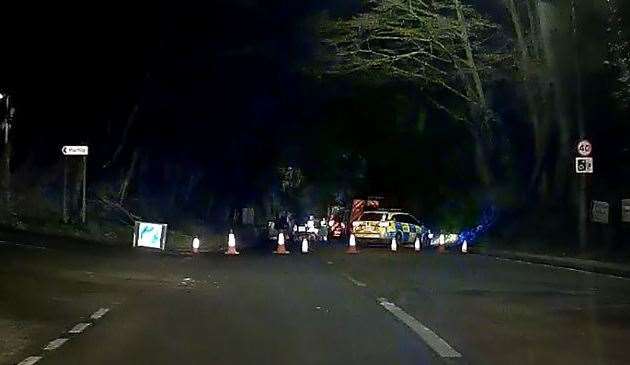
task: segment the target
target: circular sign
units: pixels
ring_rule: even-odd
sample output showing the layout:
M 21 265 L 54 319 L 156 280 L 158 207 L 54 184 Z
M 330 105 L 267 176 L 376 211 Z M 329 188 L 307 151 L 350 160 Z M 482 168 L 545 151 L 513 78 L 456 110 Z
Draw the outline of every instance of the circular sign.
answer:
M 577 152 L 582 156 L 588 156 L 590 155 L 592 151 L 592 147 L 591 143 L 587 140 L 583 140 L 578 143 L 577 150 Z

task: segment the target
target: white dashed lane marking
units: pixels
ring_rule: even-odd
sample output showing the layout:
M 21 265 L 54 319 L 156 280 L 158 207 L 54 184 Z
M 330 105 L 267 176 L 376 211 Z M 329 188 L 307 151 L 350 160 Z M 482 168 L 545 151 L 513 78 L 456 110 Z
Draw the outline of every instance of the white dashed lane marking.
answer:
M 100 309 L 93 313 L 90 318 L 94 320 L 97 320 L 104 316 L 109 310 L 109 308 L 100 308 Z
M 34 249 L 46 250 L 48 248 L 41 246 L 43 245 L 29 244 L 18 243 L 5 241 L 0 241 L 0 245 L 11 246 L 21 247 L 25 248 Z
M 364 283 L 355 279 L 349 275 L 348 274 L 344 274 L 345 277 L 355 285 L 361 287 L 367 287 L 367 284 Z
M 58 338 L 51 341 L 42 349 L 45 351 L 49 351 L 56 350 L 64 344 L 70 339 L 67 338 Z M 78 334 L 82 333 L 86 329 L 93 324 L 89 322 L 82 322 L 77 324 L 73 328 L 68 331 L 69 334 Z M 35 364 L 41 360 L 44 356 L 30 356 L 23 360 L 17 365 L 31 365 Z M 90 318 L 93 321 L 101 319 L 105 314 L 109 312 L 110 308 L 100 308 L 91 315 Z
M 51 340 L 45 348 L 43 349 L 49 351 L 54 350 L 60 347 L 66 342 L 69 340 L 66 338 L 59 338 L 52 341 Z
M 38 362 L 38 361 L 43 358 L 39 356 L 30 356 L 19 363 L 18 365 L 32 365 Z
M 72 328 L 72 329 L 68 331 L 71 334 L 78 334 L 82 332 L 88 327 L 92 324 L 90 323 L 80 323 L 76 325 Z
M 437 334 L 400 308 L 393 303 L 384 298 L 379 298 L 378 300 L 380 305 L 386 309 L 405 324 L 422 339 L 425 343 L 442 357 L 447 358 L 460 358 L 463 356 L 454 349 L 444 340 L 437 335 Z

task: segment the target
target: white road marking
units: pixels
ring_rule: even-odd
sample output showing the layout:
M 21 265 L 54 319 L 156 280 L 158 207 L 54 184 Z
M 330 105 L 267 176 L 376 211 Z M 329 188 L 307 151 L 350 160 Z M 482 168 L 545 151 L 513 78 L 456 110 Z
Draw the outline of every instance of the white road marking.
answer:
M 418 321 L 413 317 L 397 306 L 393 303 L 384 298 L 378 298 L 379 304 L 408 326 L 412 330 L 430 347 L 442 357 L 447 358 L 460 358 L 463 356 L 449 345 L 449 344 L 430 329 Z
M 364 283 L 355 279 L 349 275 L 348 274 L 344 274 L 345 277 L 355 285 L 361 287 L 367 287 L 367 284 Z
M 94 320 L 100 319 L 102 317 L 109 311 L 109 308 L 100 308 L 100 309 L 93 313 L 90 318 Z
M 30 356 L 19 363 L 18 365 L 32 365 L 36 363 L 43 358 L 39 356 Z
M 82 332 L 88 327 L 92 324 L 90 323 L 80 323 L 76 325 L 70 330 L 68 332 L 72 334 L 77 334 Z
M 30 244 L 26 244 L 10 242 L 6 241 L 0 241 L 0 245 L 13 246 L 29 248 L 45 250 L 48 248 L 42 246 Z
M 60 347 L 66 342 L 69 340 L 66 338 L 59 338 L 52 341 L 51 340 L 45 348 L 44 346 L 44 350 L 54 350 Z
M 630 278 L 609 274 L 595 272 L 572 268 L 569 267 L 557 266 L 549 264 L 533 262 L 517 259 L 508 258 L 492 256 L 495 259 L 501 261 L 517 262 L 518 263 L 530 265 L 534 265 L 546 267 L 553 269 L 569 271 L 577 272 L 590 275 L 598 275 L 618 279 L 624 280 L 628 281 Z

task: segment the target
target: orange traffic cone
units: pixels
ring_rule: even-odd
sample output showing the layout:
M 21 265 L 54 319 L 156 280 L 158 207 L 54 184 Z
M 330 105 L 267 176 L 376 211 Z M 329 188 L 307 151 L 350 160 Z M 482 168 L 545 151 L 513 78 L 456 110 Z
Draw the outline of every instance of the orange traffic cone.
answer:
M 356 244 L 356 239 L 354 235 L 352 234 L 351 233 L 349 240 L 349 245 L 347 250 L 346 253 L 351 254 L 357 254 L 358 252 Z
M 224 253 L 227 255 L 239 255 L 239 252 L 236 251 L 236 247 L 235 236 L 232 229 L 230 232 L 228 238 L 228 250 Z
M 419 238 L 417 236 L 416 239 L 414 243 L 414 247 L 415 251 L 420 252 L 421 250 L 421 243 Z
M 397 251 L 397 242 L 395 236 L 394 239 L 393 237 L 391 241 L 391 245 L 390 247 L 393 252 Z
M 281 232 L 278 236 L 278 243 L 276 251 L 274 251 L 274 254 L 280 254 L 284 255 L 285 254 L 289 254 L 290 252 L 286 250 L 285 243 L 284 234 L 282 233 Z
M 468 245 L 466 240 L 465 239 L 461 247 L 461 253 L 465 254 L 468 253 Z

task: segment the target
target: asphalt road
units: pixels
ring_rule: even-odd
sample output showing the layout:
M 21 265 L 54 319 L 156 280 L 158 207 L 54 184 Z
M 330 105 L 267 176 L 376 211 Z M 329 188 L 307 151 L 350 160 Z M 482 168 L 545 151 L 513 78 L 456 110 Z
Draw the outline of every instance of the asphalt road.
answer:
M 384 248 L 363 249 L 358 255 L 345 255 L 343 246 L 316 247 L 310 254 L 273 255 L 270 249 L 244 251 L 236 258 L 211 253 L 192 257 L 128 250 L 42 244 L 39 248 L 0 243 L 0 364 L 17 364 L 32 356 L 41 357 L 36 364 L 425 364 L 621 364 L 630 362 L 630 280 L 474 255 L 416 253 L 406 247 L 393 254 Z M 79 333 L 68 333 L 76 324 L 89 324 Z M 98 319 L 89 318 L 102 307 L 108 310 Z

